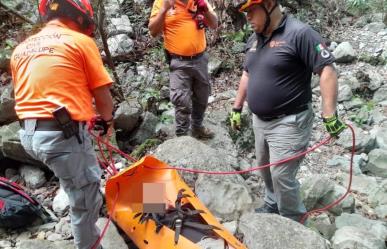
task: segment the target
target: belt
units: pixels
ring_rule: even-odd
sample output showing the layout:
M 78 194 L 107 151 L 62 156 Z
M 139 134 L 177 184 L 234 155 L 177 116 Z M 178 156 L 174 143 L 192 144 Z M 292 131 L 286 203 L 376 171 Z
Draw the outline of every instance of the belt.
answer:
M 187 60 L 192 60 L 197 59 L 204 55 L 205 51 L 202 52 L 191 56 L 186 56 L 174 54 L 169 52 L 169 54 L 172 59 Z
M 270 121 L 277 119 L 282 118 L 289 115 L 297 114 L 301 112 L 305 111 L 309 108 L 309 104 L 305 104 L 292 109 L 292 110 L 285 111 L 281 114 L 269 116 L 267 115 L 257 115 L 258 118 L 262 120 L 267 122 Z
M 56 120 L 52 119 L 37 119 L 35 130 L 38 131 L 62 131 L 61 127 L 59 125 Z M 21 128 L 25 129 L 24 120 L 19 120 L 19 125 L 20 123 Z M 80 122 L 83 125 L 86 123 L 84 122 L 73 121 L 77 124 L 78 126 Z

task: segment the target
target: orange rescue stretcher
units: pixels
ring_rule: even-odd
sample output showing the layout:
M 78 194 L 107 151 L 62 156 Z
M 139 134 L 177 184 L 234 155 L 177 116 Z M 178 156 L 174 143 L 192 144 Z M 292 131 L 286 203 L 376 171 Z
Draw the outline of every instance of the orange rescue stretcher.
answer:
M 193 212 L 200 218 L 201 226 L 213 227 L 212 232 L 215 239 L 224 239 L 225 248 L 247 249 L 244 245 L 225 229 L 201 202 L 174 169 L 164 169 L 171 166 L 151 156 L 146 156 L 133 164 L 128 168 L 109 179 L 106 184 L 106 196 L 107 208 L 112 218 L 140 249 L 200 249 L 201 247 L 195 242 L 184 236 L 184 233 L 177 235 L 176 231 L 178 226 L 172 227 L 166 225 L 162 225 L 153 219 L 143 219 L 152 215 L 141 213 L 141 204 L 144 183 L 161 183 L 165 189 L 165 193 L 164 200 L 167 206 L 173 209 L 183 206 L 189 206 L 191 214 Z

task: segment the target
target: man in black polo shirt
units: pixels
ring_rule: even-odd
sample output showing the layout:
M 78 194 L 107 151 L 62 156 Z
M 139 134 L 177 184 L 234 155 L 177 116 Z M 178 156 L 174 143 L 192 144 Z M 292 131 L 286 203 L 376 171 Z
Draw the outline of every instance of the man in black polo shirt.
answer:
M 276 0 L 242 0 L 238 5 L 239 10 L 247 12 L 247 19 L 255 32 L 247 41 L 244 69 L 240 82 L 231 117 L 232 128 L 240 128 L 240 115 L 246 96 L 249 107 L 253 113 L 253 122 L 257 162 L 260 165 L 288 158 L 306 149 L 310 137 L 314 115 L 311 105 L 311 79 L 312 73 L 319 74 L 322 100 L 322 116 L 328 132 L 333 136 L 337 136 L 346 126 L 339 120 L 336 113 L 337 85 L 337 75 L 332 64 L 335 59 L 326 48 L 320 35 L 307 25 L 294 18 L 282 14 Z M 302 159 L 297 159 L 261 171 L 266 188 L 263 208 L 257 208 L 255 212 L 277 213 L 294 220 L 298 221 L 306 211 L 299 194 L 299 183 L 295 177 Z

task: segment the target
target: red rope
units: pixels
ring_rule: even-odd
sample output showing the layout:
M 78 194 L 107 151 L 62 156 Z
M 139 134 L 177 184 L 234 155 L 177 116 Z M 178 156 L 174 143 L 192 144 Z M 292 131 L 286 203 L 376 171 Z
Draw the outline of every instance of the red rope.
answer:
M 305 151 L 288 158 L 271 163 L 270 163 L 260 166 L 253 167 L 249 169 L 244 170 L 232 171 L 213 171 L 201 170 L 186 168 L 176 167 L 154 168 L 155 167 L 143 166 L 149 169 L 158 170 L 173 169 L 175 170 L 188 172 L 193 173 L 199 173 L 217 175 L 227 175 L 238 174 L 242 174 L 254 171 L 259 170 L 273 166 L 276 166 L 283 163 L 296 159 L 305 155 L 310 152 L 315 150 L 323 145 L 328 143 L 331 139 L 331 137 L 329 137 Z
M 107 230 L 109 226 L 113 215 L 114 215 L 115 211 L 115 207 L 118 199 L 119 193 L 119 185 L 117 182 L 117 189 L 118 189 L 116 194 L 114 202 L 113 201 L 112 213 L 109 215 L 108 220 L 105 225 L 100 235 L 97 240 L 93 245 L 91 248 L 91 249 L 95 249 L 99 246 L 102 239 L 104 237 Z
M 355 134 L 354 130 L 352 126 L 347 124 L 347 125 L 350 129 L 352 134 L 352 147 L 350 163 L 350 172 L 349 181 L 346 192 L 344 195 L 331 203 L 322 208 L 318 209 L 312 210 L 308 212 L 301 218 L 300 223 L 303 225 L 307 217 L 314 213 L 320 214 L 321 213 L 324 211 L 326 211 L 334 206 L 338 204 L 344 199 L 345 199 L 347 195 L 351 192 L 352 179 L 353 169 L 353 161 L 355 153 L 355 147 L 356 141 Z
M 234 171 L 213 171 L 193 169 L 191 168 L 174 167 L 156 168 L 148 166 L 143 166 L 149 169 L 156 170 L 164 170 L 169 169 L 193 173 L 199 173 L 217 175 L 223 175 L 242 174 L 274 166 L 277 166 L 284 163 L 301 157 L 305 155 L 330 142 L 333 137 L 329 137 L 324 139 L 310 148 L 305 151 L 285 159 L 263 165 L 250 168 L 250 169 Z M 355 133 L 353 128 L 351 125 L 347 124 L 351 131 L 352 135 L 352 150 L 350 164 L 350 177 L 349 182 L 346 193 L 341 197 L 324 207 L 319 209 L 312 210 L 308 212 L 301 218 L 300 223 L 303 224 L 306 218 L 313 213 L 320 213 L 329 209 L 341 202 L 351 191 L 352 179 L 353 164 L 353 160 L 355 153 Z M 112 151 L 114 151 L 130 161 L 134 162 L 137 160 L 132 157 L 111 145 L 109 142 L 103 141 L 101 137 L 94 134 L 90 131 L 94 128 L 89 125 L 89 131 L 92 136 L 96 139 L 100 149 L 100 152 L 106 164 L 110 166 L 113 170 L 114 175 L 118 172 L 114 165 L 113 159 L 110 164 L 103 154 L 101 143 L 105 145 L 108 149 L 110 158 L 112 155 Z

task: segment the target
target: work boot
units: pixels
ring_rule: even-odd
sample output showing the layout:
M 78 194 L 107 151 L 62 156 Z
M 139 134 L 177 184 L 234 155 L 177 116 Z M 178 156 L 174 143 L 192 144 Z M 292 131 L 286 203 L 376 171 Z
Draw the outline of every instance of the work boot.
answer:
M 255 209 L 255 212 L 258 213 L 272 213 L 279 214 L 279 211 L 277 205 L 270 206 L 269 204 L 265 203 L 262 207 L 258 208 Z
M 213 138 L 215 134 L 210 130 L 209 129 L 202 126 L 203 127 L 196 128 L 192 128 L 192 136 L 198 139 L 211 139 Z

